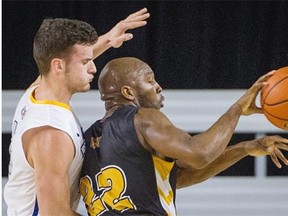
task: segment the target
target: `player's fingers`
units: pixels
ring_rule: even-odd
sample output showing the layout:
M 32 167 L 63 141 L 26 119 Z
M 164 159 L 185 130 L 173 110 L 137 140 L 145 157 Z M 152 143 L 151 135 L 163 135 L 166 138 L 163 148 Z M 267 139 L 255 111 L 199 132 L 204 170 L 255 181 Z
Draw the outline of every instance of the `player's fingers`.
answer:
M 267 79 L 273 75 L 274 73 L 275 75 L 276 70 L 273 70 L 269 72 L 260 77 L 256 82 L 256 83 L 260 82 L 264 82 L 268 80 Z
M 282 166 L 279 161 L 277 157 L 273 151 L 270 155 L 271 158 L 273 162 L 278 168 L 282 168 Z
M 288 145 L 283 143 L 276 143 L 275 146 L 280 149 L 287 151 L 288 151 Z
M 148 13 L 134 17 L 128 17 L 124 20 L 122 21 L 125 22 L 132 22 L 143 21 L 149 18 L 150 16 L 150 14 Z
M 277 140 L 277 144 L 279 144 L 286 145 L 284 143 L 288 144 L 288 139 L 286 138 L 284 138 L 280 136 L 275 136 Z
M 278 148 L 275 148 L 274 151 L 276 155 L 284 164 L 288 165 L 288 161 L 282 153 Z
M 251 90 L 255 92 L 259 91 L 265 84 L 266 86 L 266 82 L 259 82 L 257 81 L 253 86 L 252 84 Z
M 122 35 L 116 38 L 115 38 L 111 41 L 108 42 L 110 43 L 112 47 L 117 48 L 121 46 L 124 41 L 127 41 L 132 39 L 133 38 L 133 34 L 129 33 L 126 33 Z
M 140 27 L 141 27 L 147 24 L 147 21 L 138 21 L 136 22 L 122 22 L 120 25 L 120 27 L 124 32 L 129 29 L 134 29 Z
M 140 16 L 150 14 L 146 12 L 148 11 L 147 8 L 144 8 L 136 12 L 129 15 L 126 19 L 128 19 L 138 17 Z

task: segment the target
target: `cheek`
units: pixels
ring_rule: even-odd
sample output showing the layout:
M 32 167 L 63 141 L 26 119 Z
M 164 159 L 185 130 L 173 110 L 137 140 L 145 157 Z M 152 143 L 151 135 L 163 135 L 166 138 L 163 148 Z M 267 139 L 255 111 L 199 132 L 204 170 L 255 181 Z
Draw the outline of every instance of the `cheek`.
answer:
M 156 94 L 154 93 L 156 92 L 150 91 L 142 91 L 141 94 L 139 94 L 138 98 L 141 105 L 145 107 L 153 107 L 153 105 L 157 103 L 159 101 Z
M 71 85 L 75 85 L 79 84 L 78 85 L 82 83 L 87 83 L 88 81 L 88 77 L 87 73 L 83 68 L 79 67 L 75 68 L 72 68 L 74 69 L 68 71 L 67 76 L 67 80 Z

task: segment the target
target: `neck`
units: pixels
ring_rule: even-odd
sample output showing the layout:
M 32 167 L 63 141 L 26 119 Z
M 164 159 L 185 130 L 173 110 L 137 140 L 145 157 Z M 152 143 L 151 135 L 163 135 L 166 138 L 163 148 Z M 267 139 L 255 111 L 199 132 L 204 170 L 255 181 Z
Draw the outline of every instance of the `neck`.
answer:
M 114 109 L 120 106 L 130 105 L 137 106 L 133 101 L 129 101 L 125 99 L 120 99 L 116 100 L 106 100 L 105 102 L 105 106 L 106 112 L 107 112 L 112 109 Z
M 43 78 L 45 79 L 42 79 L 39 85 L 40 86 L 36 88 L 35 93 L 35 99 L 38 100 L 50 100 L 57 101 L 62 103 L 69 104 L 69 102 L 72 96 L 72 93 L 69 92 L 63 83 L 59 85 L 60 84 L 56 82 L 52 82 L 47 79 Z
M 102 119 L 103 122 L 104 120 L 112 115 L 118 107 L 127 105 L 131 105 L 136 106 L 133 102 L 125 100 L 126 101 L 112 100 L 106 100 L 105 103 L 106 112 L 103 118 Z

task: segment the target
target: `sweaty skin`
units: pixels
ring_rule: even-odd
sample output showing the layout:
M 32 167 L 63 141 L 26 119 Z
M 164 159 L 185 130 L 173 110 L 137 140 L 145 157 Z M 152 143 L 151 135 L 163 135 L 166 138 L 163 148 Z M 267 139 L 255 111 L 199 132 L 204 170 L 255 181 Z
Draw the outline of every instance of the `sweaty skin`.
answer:
M 253 156 L 266 155 L 270 155 L 277 167 L 281 167 L 278 157 L 284 163 L 288 166 L 288 161 L 283 155 L 279 149 L 288 150 L 287 144 L 288 140 L 278 136 L 269 136 L 253 140 L 242 142 L 230 147 L 227 146 L 234 132 L 241 115 L 249 115 L 263 112 L 260 108 L 256 106 L 255 100 L 263 85 L 265 85 L 267 78 L 274 74 L 274 70 L 262 76 L 247 90 L 245 94 L 232 105 L 212 126 L 202 133 L 191 137 L 187 132 L 176 127 L 172 123 L 160 110 L 163 105 L 164 98 L 161 93 L 162 89 L 155 79 L 153 70 L 144 62 L 138 59 L 130 57 L 126 57 L 113 60 L 106 65 L 101 72 L 98 83 L 101 98 L 105 103 L 106 113 L 104 118 L 111 116 L 118 106 L 130 105 L 137 106 L 139 109 L 135 116 L 134 121 L 137 134 L 141 143 L 146 150 L 162 158 L 169 157 L 175 159 L 178 167 L 177 188 L 184 187 L 198 183 L 224 170 L 243 158 L 249 155 Z

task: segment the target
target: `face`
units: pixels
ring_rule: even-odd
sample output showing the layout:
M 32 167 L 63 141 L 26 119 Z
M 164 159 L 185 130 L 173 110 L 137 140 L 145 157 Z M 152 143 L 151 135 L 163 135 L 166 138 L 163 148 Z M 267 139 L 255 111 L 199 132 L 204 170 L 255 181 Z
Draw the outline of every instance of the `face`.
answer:
M 151 108 L 160 109 L 164 106 L 163 102 L 165 98 L 161 95 L 162 89 L 155 79 L 154 74 L 151 68 L 147 65 L 146 65 L 138 71 L 138 76 L 135 82 L 136 98 L 136 102 L 140 107 Z
M 69 58 L 66 62 L 66 71 L 65 76 L 67 82 L 66 83 L 70 92 L 73 93 L 80 92 L 84 92 L 90 90 L 90 84 L 92 81 L 96 72 L 96 67 L 92 59 L 93 59 L 93 51 L 92 46 L 85 46 L 76 44 L 73 48 L 71 52 L 71 54 Z

